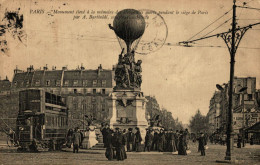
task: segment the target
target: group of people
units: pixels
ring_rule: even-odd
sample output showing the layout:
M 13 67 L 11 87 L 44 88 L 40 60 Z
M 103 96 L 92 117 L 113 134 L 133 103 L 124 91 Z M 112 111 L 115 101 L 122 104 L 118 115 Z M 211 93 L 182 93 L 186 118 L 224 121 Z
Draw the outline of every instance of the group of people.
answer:
M 110 130 L 109 125 L 105 125 L 101 130 L 103 137 L 103 142 L 106 149 L 105 155 L 108 160 L 113 160 L 115 159 L 119 161 L 122 160 L 127 159 L 127 155 L 126 152 L 148 152 L 152 151 L 165 152 L 175 152 L 179 155 L 187 155 L 187 150 L 189 150 L 188 144 L 190 137 L 190 135 L 187 129 L 175 132 L 171 130 L 164 130 L 163 128 L 159 129 L 154 129 L 150 128 L 146 130 L 146 134 L 144 139 L 142 138 L 141 133 L 139 128 L 137 127 L 133 130 L 132 128 L 128 128 L 128 130 L 119 128 L 111 129 Z M 68 135 L 68 148 L 73 143 L 73 153 L 78 153 L 79 147 L 82 141 L 82 135 L 77 127 L 75 130 L 69 130 Z M 198 151 L 200 151 L 202 156 L 205 156 L 205 146 L 207 145 L 207 141 L 203 133 L 200 133 L 200 137 L 196 139 L 199 142 Z M 141 145 L 142 142 L 145 145 Z
M 115 128 L 111 130 L 107 124 L 101 131 L 103 136 L 103 140 L 104 146 L 106 150 L 105 154 L 108 160 L 112 160 L 115 159 L 119 160 L 123 160 L 127 158 L 126 152 L 144 152 L 148 151 L 148 152 L 152 151 L 165 152 L 176 152 L 180 155 L 187 155 L 187 150 L 189 150 L 188 143 L 190 137 L 187 129 L 183 131 L 184 130 L 173 132 L 172 130 L 156 129 L 155 130 L 151 128 L 146 130 L 146 134 L 143 140 L 140 131 L 138 127 L 135 128 L 134 133 L 132 128 L 126 129 Z M 202 156 L 205 156 L 205 147 L 207 143 L 203 133 L 198 139 L 199 143 L 198 151 L 200 151 Z M 144 145 L 141 146 L 141 143 L 144 143 Z

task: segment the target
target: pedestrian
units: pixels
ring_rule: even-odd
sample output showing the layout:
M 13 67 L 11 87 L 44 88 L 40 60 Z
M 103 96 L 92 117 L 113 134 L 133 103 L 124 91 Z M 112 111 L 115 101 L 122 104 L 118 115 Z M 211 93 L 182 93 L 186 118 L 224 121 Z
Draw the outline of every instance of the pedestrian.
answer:
M 241 137 L 238 133 L 237 137 L 238 135 L 237 144 L 237 148 L 241 148 L 242 137 L 241 139 Z
M 72 139 L 73 145 L 73 153 L 76 153 L 74 152 L 78 153 L 80 142 L 81 144 L 81 135 L 78 128 L 75 128 L 75 133 L 74 131 Z
M 154 132 L 154 135 L 152 145 L 152 150 L 157 151 L 158 149 L 158 130 L 157 128 Z
M 113 131 L 111 130 L 109 130 L 107 135 L 106 138 L 106 150 L 105 155 L 107 159 L 111 161 L 112 159 L 116 157 L 113 149 Z
M 199 149 L 201 152 L 201 156 L 205 156 L 205 147 L 207 144 L 203 131 L 202 133 L 201 131 L 200 136 L 198 139 L 199 145 Z
M 172 130 L 170 130 L 169 136 L 168 139 L 169 137 L 169 142 L 168 151 L 171 152 L 176 152 L 177 150 L 175 142 L 175 136 Z
M 150 152 L 152 145 L 153 139 L 152 130 L 147 130 L 147 132 L 145 138 L 145 142 L 144 153 L 146 150 L 146 148 L 148 152 Z
M 159 152 L 163 152 L 164 151 L 165 137 L 164 130 L 162 129 L 160 129 L 160 132 L 158 136 L 158 150 Z
M 66 146 L 69 148 L 71 148 L 72 141 L 73 133 L 73 129 L 69 129 L 67 135 L 67 139 Z
M 110 131 L 109 126 L 108 124 L 105 124 L 105 127 L 101 130 L 103 138 L 104 147 L 106 148 L 106 141 L 107 137 L 106 137 Z
M 135 136 L 133 132 L 132 133 L 132 128 L 128 128 L 127 139 L 127 150 L 128 152 L 132 152 L 133 150 L 134 136 Z
M 180 133 L 179 135 L 179 130 L 176 130 L 175 137 L 175 141 L 177 152 L 179 149 L 179 139 Z
M 127 157 L 124 147 L 126 140 L 122 134 L 122 133 L 119 128 L 116 128 L 116 131 L 114 135 L 115 142 L 116 152 L 116 157 L 118 161 L 121 161 L 127 158 Z
M 141 152 L 141 147 L 140 149 L 141 145 L 142 139 L 140 131 L 138 127 L 136 127 L 135 130 L 136 130 L 135 137 L 135 151 L 137 152 Z
M 124 150 L 127 151 L 127 133 L 125 128 L 122 133 L 123 137 L 124 135 L 125 142 L 124 146 Z
M 188 146 L 189 141 L 189 137 L 190 135 L 188 129 L 186 128 L 184 132 L 184 139 L 185 141 L 186 149 L 189 150 L 189 144 Z
M 186 148 L 185 140 L 184 137 L 182 129 L 180 132 L 178 144 L 178 155 L 187 155 Z

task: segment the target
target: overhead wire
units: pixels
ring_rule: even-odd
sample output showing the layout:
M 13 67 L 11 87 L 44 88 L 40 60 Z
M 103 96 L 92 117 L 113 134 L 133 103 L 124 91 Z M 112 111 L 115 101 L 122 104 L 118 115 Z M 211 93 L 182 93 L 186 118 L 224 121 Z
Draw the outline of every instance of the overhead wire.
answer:
M 225 13 L 221 16 L 219 17 L 214 21 L 208 25 L 200 31 L 187 40 L 188 41 L 189 41 L 199 34 L 206 29 L 216 22 L 229 13 L 232 9 L 232 7 L 230 10 Z
M 202 38 L 207 36 L 209 34 L 213 32 L 225 24 L 232 19 L 232 17 L 230 18 L 224 22 L 214 29 L 206 34 L 207 35 L 202 36 Z

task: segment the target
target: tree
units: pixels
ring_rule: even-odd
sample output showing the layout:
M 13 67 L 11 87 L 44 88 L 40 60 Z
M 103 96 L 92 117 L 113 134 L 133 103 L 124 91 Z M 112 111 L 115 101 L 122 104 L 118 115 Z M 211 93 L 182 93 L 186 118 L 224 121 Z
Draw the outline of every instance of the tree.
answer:
M 146 105 L 146 118 L 148 119 L 152 119 L 156 117 L 158 117 L 158 119 L 160 122 L 162 127 L 163 127 L 166 129 L 173 129 L 175 132 L 175 130 L 179 130 L 183 129 L 182 123 L 178 119 L 174 119 L 171 112 L 170 112 L 165 108 L 160 109 L 159 103 L 158 102 L 154 96 L 146 96 L 146 98 L 148 101 Z
M 193 115 L 190 121 L 189 127 L 190 127 L 191 132 L 195 133 L 200 132 L 208 132 L 209 128 L 208 119 L 208 117 L 201 114 L 200 110 L 198 110 L 194 116 Z

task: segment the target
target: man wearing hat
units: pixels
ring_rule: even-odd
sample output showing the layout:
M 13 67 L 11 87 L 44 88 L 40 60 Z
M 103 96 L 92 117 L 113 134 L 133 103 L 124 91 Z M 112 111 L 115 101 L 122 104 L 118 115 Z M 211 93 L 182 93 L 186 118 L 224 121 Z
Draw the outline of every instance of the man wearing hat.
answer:
M 204 133 L 202 132 L 201 131 L 200 136 L 198 139 L 199 145 L 199 147 L 198 147 L 201 152 L 201 156 L 205 156 L 205 147 L 207 144 L 206 145 L 206 140 L 204 136 Z
M 127 151 L 129 152 L 133 151 L 134 136 L 134 133 L 132 132 L 132 128 L 130 128 L 128 129 L 127 138 Z
M 81 140 L 81 135 L 77 126 L 75 129 L 75 133 L 74 131 L 72 139 L 73 143 L 73 153 L 76 153 L 74 152 L 78 153 L 79 147 Z
M 106 123 L 104 128 L 101 130 L 103 138 L 104 147 L 106 148 L 107 147 L 106 144 L 107 146 L 106 142 L 108 133 L 109 135 L 110 130 L 109 125 Z

